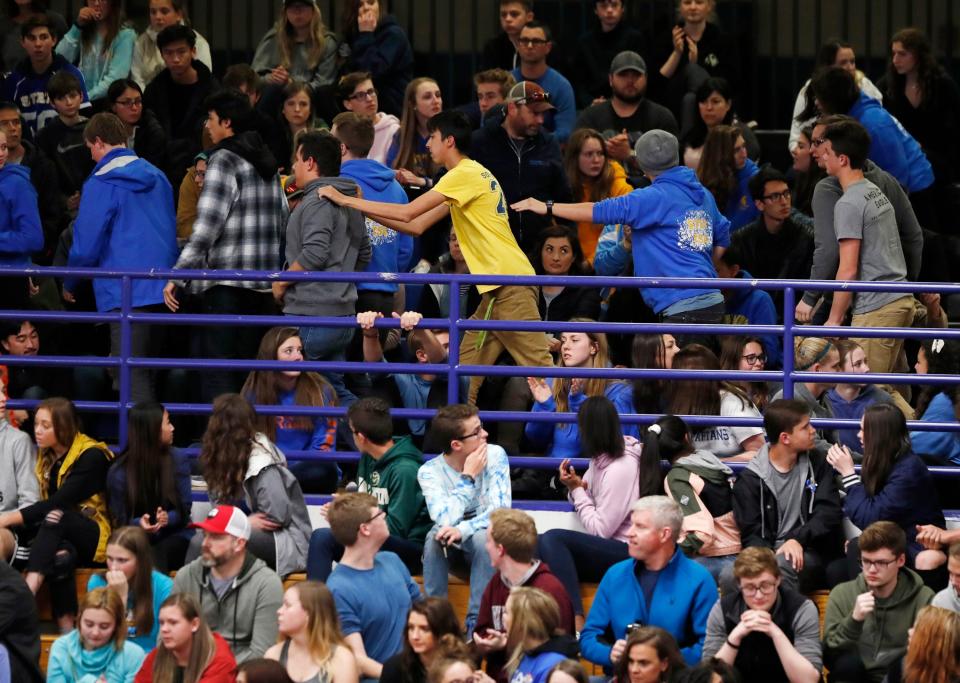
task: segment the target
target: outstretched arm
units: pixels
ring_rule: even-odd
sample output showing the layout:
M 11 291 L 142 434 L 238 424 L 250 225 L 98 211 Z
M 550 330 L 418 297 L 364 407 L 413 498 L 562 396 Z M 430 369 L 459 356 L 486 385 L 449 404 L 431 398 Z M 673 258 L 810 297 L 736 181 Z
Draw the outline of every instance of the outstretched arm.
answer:
M 562 203 L 553 205 L 552 213 L 555 217 L 577 222 L 593 222 L 593 211 L 594 203 L 588 202 L 569 204 Z M 546 205 L 543 201 L 532 198 L 528 198 L 510 205 L 514 211 L 530 211 L 539 215 L 546 215 L 547 211 Z
M 318 187 L 318 196 L 325 198 L 340 206 L 356 209 L 389 227 L 406 234 L 419 235 L 447 213 L 448 209 L 444 204 L 446 197 L 441 193 L 434 191 L 426 192 L 409 204 L 401 204 L 373 201 L 345 195 L 331 186 Z

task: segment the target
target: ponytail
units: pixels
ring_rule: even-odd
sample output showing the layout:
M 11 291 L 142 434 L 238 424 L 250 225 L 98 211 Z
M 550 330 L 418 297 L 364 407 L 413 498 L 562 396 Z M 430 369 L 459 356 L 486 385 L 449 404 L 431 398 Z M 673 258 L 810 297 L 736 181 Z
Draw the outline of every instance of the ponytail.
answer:
M 640 465 L 640 497 L 663 494 L 662 459 L 667 459 L 671 465 L 680 457 L 690 454 L 693 450 L 691 445 L 689 428 L 683 420 L 673 415 L 665 415 L 647 429 L 643 442 Z

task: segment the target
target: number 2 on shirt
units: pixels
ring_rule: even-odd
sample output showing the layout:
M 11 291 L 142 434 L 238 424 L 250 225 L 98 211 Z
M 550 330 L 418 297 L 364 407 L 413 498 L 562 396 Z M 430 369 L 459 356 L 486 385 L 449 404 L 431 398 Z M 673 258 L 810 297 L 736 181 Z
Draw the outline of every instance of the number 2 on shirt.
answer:
M 501 215 L 506 214 L 505 203 L 503 194 L 500 190 L 498 184 L 496 180 L 492 180 L 490 183 L 492 193 L 493 192 L 500 192 L 497 208 L 497 213 Z

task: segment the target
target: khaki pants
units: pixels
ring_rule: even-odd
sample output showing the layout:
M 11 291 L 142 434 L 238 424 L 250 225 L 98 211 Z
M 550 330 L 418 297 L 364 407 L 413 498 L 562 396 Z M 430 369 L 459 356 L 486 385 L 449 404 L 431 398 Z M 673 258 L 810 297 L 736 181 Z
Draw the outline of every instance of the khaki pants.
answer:
M 471 330 L 464 333 L 460 346 L 460 364 L 465 365 L 493 365 L 504 349 L 509 352 L 518 366 L 546 367 L 554 366 L 546 334 L 542 332 L 486 330 L 487 331 Z M 533 286 L 502 286 L 482 295 L 479 306 L 469 319 L 473 320 L 528 321 L 541 321 L 537 304 L 538 290 Z M 470 377 L 469 404 L 475 404 L 478 392 L 484 378 L 480 376 Z
M 915 316 L 914 298 L 908 295 L 887 304 L 879 309 L 862 314 L 854 315 L 851 322 L 852 327 L 911 327 Z M 903 347 L 903 338 L 851 338 L 863 348 L 871 372 L 880 373 L 889 373 L 894 371 Z M 895 402 L 908 419 L 913 419 L 913 411 L 902 394 L 899 386 L 882 385 L 881 387 L 890 393 Z

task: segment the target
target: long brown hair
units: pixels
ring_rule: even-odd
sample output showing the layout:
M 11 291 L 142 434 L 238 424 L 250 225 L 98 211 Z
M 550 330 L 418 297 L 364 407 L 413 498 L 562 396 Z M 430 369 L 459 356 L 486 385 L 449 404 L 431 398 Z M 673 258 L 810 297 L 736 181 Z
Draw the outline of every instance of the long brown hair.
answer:
M 248 401 L 238 394 L 222 394 L 214 400 L 212 412 L 201 445 L 200 463 L 211 499 L 218 502 L 236 501 L 243 495 L 242 487 L 252 449 L 253 439 L 256 433 L 254 411 Z
M 576 332 L 580 334 L 585 334 L 592 344 L 596 345 L 597 350 L 593 357 L 592 368 L 605 368 L 609 366 L 609 349 L 606 334 L 597 332 Z M 569 394 L 572 384 L 573 378 L 567 377 L 554 379 L 552 390 L 557 412 L 566 412 L 569 405 Z M 585 396 L 604 396 L 607 387 L 613 380 L 603 378 L 593 377 L 583 381 L 583 392 Z M 586 318 L 571 318 L 569 322 L 595 322 L 594 320 Z M 558 362 L 558 367 L 564 367 L 562 356 Z
M 739 364 L 747 343 L 754 343 L 764 348 L 763 343 L 759 338 L 751 336 L 742 336 L 726 335 L 721 338 L 721 346 L 720 365 L 722 370 L 739 370 Z M 746 393 L 758 410 L 763 411 L 769 399 L 769 388 L 766 382 L 759 381 L 755 382 L 730 382 L 730 384 L 739 387 Z
M 301 371 L 294 386 L 294 404 L 298 406 L 325 407 L 338 405 L 334 389 L 323 376 L 314 372 Z M 281 372 L 269 370 L 253 370 L 248 376 L 241 390 L 241 394 L 256 405 L 275 405 L 279 403 L 277 381 Z M 256 359 L 263 361 L 276 361 L 278 350 L 285 342 L 294 337 L 299 337 L 299 329 L 294 327 L 274 327 L 267 331 L 261 341 Z M 254 421 L 257 431 L 264 433 L 272 441 L 276 441 L 277 416 L 257 414 Z M 324 420 L 324 417 L 296 416 L 293 420 L 293 426 L 298 429 L 313 430 L 316 420 Z
M 892 404 L 876 403 L 867 408 L 863 417 L 863 442 L 864 454 L 861 473 L 864 488 L 870 496 L 876 495 L 884 486 L 897 460 L 911 451 L 911 444 L 905 418 L 901 410 Z
M 738 127 L 727 125 L 716 125 L 707 135 L 697 173 L 701 183 L 713 194 L 719 210 L 723 212 L 729 199 L 737 191 L 737 170 L 734 164 L 734 149 L 737 139 L 743 136 Z
M 146 533 L 141 527 L 126 526 L 114 530 L 107 542 L 107 546 L 116 545 L 130 552 L 136 559 L 136 571 L 130 583 L 130 594 L 133 599 L 133 622 L 137 636 L 149 635 L 154 625 L 152 578 L 153 566 L 153 557 L 150 541 Z
M 189 656 L 182 678 L 182 683 L 197 683 L 215 655 L 216 645 L 212 632 L 203 618 L 197 598 L 189 593 L 173 593 L 162 603 L 160 609 L 171 607 L 177 608 L 186 620 L 200 619 L 198 629 L 194 632 Z M 178 668 L 173 653 L 160 644 L 157 645 L 152 674 L 153 683 L 173 683 Z
M 329 680 L 333 679 L 332 665 L 334 652 L 338 646 L 347 646 L 340 629 L 336 607 L 332 594 L 325 584 L 317 581 L 303 581 L 295 586 L 302 607 L 308 616 L 306 627 L 309 653 L 312 659 L 321 669 Z
M 69 449 L 80 432 L 80 425 L 74 404 L 68 399 L 60 397 L 53 397 L 44 400 L 37 406 L 36 411 L 44 409 L 49 412 L 56 440 L 61 447 Z M 40 485 L 44 492 L 49 490 L 49 475 L 58 458 L 53 448 L 43 448 L 38 450 L 38 459 L 40 467 L 41 477 Z
M 654 626 L 644 626 L 631 633 L 627 639 L 622 655 L 616 667 L 614 679 L 616 683 L 629 683 L 630 679 L 628 670 L 629 662 L 629 652 L 635 645 L 648 645 L 654 649 L 659 660 L 668 660 L 668 667 L 660 680 L 671 680 L 676 673 L 686 668 L 686 663 L 673 636 L 664 629 Z
M 398 134 L 398 153 L 393 166 L 398 169 L 403 168 L 411 169 L 416 151 L 415 139 L 418 133 L 417 126 L 416 96 L 418 87 L 425 83 L 432 83 L 439 86 L 436 80 L 430 77 L 420 77 L 412 80 L 406 87 L 400 126 Z M 439 170 L 438 166 L 428 157 L 425 162 L 427 175 L 432 176 Z
M 126 23 L 126 18 L 122 0 L 107 0 L 111 10 L 105 20 L 88 22 L 80 29 L 82 50 L 86 52 L 90 49 L 99 30 L 100 24 L 105 21 L 107 30 L 103 38 L 103 45 L 101 54 L 106 54 L 111 48 L 113 41 Z
M 318 5 L 313 5 L 313 16 L 309 28 L 307 65 L 311 69 L 315 69 L 325 54 L 327 29 L 323 21 L 322 14 Z M 278 18 L 274 27 L 280 59 L 280 63 L 285 69 L 290 69 L 293 60 L 292 56 L 295 44 L 293 27 L 289 25 L 286 16 L 286 6 L 282 5 L 280 10 Z
M 412 603 L 405 623 L 409 622 L 410 615 L 415 614 L 422 615 L 427 621 L 435 642 L 435 650 L 439 647 L 443 637 L 448 635 L 462 641 L 463 635 L 458 620 L 451 604 L 447 599 L 436 597 L 427 597 Z M 422 661 L 412 648 L 409 641 L 409 637 L 405 637 L 401 653 L 401 676 L 404 683 L 413 683 L 423 678 L 416 674 L 424 668 Z
M 897 42 L 901 43 L 904 49 L 912 53 L 916 61 L 917 69 L 917 80 L 922 98 L 920 105 L 920 109 L 929 109 L 936 94 L 938 81 L 944 73 L 944 69 L 937 61 L 930 41 L 920 28 L 908 27 L 895 33 L 890 40 L 890 45 Z M 885 95 L 891 100 L 905 99 L 906 76 L 900 74 L 895 70 L 891 59 L 887 71 L 887 90 Z
M 575 131 L 569 138 L 564 156 L 564 167 L 575 201 L 582 201 L 596 202 L 610 197 L 615 175 L 614 170 L 607 155 L 605 142 L 602 134 L 593 129 L 583 128 Z M 585 143 L 591 139 L 599 141 L 604 157 L 604 165 L 598 177 L 594 178 L 589 178 L 582 173 L 579 166 L 579 155 Z M 589 196 L 584 199 L 584 190 L 588 186 L 590 190 Z
M 86 593 L 78 608 L 78 616 L 82 618 L 83 612 L 88 609 L 99 609 L 109 612 L 114 620 L 114 629 L 111 640 L 116 651 L 122 650 L 126 637 L 126 631 L 124 623 L 125 608 L 118 592 L 108 587 L 100 587 Z M 79 630 L 79 618 L 78 620 L 78 632 Z
M 905 657 L 902 681 L 906 683 L 951 683 L 957 680 L 957 675 L 960 670 L 960 614 L 947 609 L 929 605 L 919 609 Z
M 745 407 L 752 404 L 744 392 L 737 386 L 727 381 L 711 380 L 697 380 L 677 379 L 666 383 L 667 407 L 666 413 L 677 415 L 720 416 L 721 403 L 720 391 L 725 390 L 737 396 Z M 715 353 L 705 346 L 694 343 L 686 346 L 676 353 L 673 360 L 672 368 L 676 370 L 720 370 L 720 362 Z

